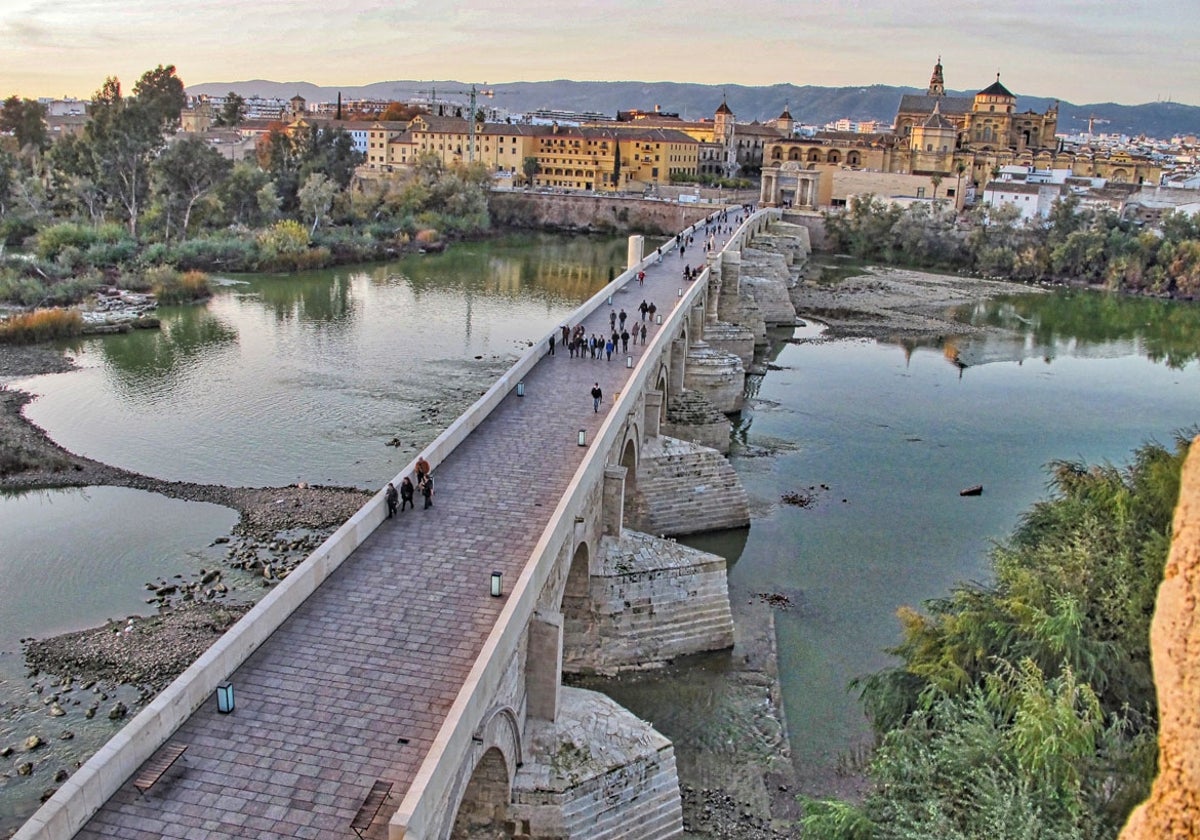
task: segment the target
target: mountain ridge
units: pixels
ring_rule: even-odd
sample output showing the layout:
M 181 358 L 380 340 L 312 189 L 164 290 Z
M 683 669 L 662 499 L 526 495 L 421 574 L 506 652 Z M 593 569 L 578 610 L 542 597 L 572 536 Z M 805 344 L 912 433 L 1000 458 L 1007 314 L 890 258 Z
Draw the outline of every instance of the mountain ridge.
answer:
M 558 80 L 535 82 L 512 82 L 478 87 L 495 91 L 495 98 L 479 100 L 481 108 L 501 108 L 514 113 L 543 108 L 613 114 L 618 110 L 661 108 L 691 120 L 710 118 L 724 99 L 741 122 L 774 120 L 787 107 L 797 121 L 818 126 L 844 117 L 857 121 L 876 120 L 887 126 L 893 122 L 901 95 L 926 92 L 924 88 L 880 84 L 834 87 L 782 83 L 766 86 L 714 85 L 674 82 L 609 82 Z M 1200 134 L 1200 107 L 1172 102 L 1155 102 L 1132 105 L 1111 102 L 1076 104 L 1052 98 L 1017 94 L 1018 109 L 1043 112 L 1055 101 L 1059 101 L 1059 133 L 1084 133 L 1093 117 L 1095 133 L 1113 133 L 1169 139 L 1174 135 Z M 312 102 L 335 100 L 339 91 L 344 99 L 411 99 L 431 90 L 465 105 L 470 84 L 452 80 L 430 81 L 396 80 L 338 87 L 299 81 L 278 82 L 264 79 L 231 82 L 212 82 L 187 86 L 188 94 L 218 96 L 234 90 L 238 95 L 288 99 L 297 94 Z M 974 96 L 975 90 L 946 91 L 948 96 Z

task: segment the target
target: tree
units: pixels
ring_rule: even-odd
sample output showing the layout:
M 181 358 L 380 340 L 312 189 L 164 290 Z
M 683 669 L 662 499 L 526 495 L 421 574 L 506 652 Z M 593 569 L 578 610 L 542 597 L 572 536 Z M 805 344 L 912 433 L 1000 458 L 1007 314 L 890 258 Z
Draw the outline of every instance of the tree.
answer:
M 955 171 L 957 176 L 956 199 L 956 204 L 962 206 L 963 200 L 961 192 L 961 187 L 962 179 L 967 167 L 965 162 L 961 160 L 958 160 L 955 166 Z
M 267 174 L 259 167 L 248 161 L 243 161 L 233 165 L 232 170 L 217 188 L 218 195 L 228 217 L 234 224 L 248 226 L 257 226 L 262 223 L 264 215 L 258 200 L 258 193 L 269 181 Z
M 134 95 L 151 120 L 156 122 L 162 132 L 172 132 L 178 129 L 180 122 L 180 114 L 187 102 L 183 83 L 175 74 L 175 65 L 159 66 L 155 69 L 145 72 L 134 86 Z
M 12 133 L 17 141 L 18 150 L 32 149 L 39 152 L 49 147 L 49 138 L 45 122 L 46 107 L 35 100 L 23 99 L 14 95 L 6 99 L 0 107 L 0 131 Z
M 218 186 L 229 174 L 232 164 L 198 135 L 186 135 L 168 146 L 153 164 L 153 171 L 160 193 L 164 196 L 168 210 L 177 209 L 182 213 L 180 239 L 186 239 L 191 213 L 197 201 Z
M 235 127 L 241 124 L 246 116 L 246 106 L 244 98 L 235 92 L 231 90 L 226 96 L 225 101 L 215 119 L 215 125 L 225 127 Z
M 300 206 L 306 217 L 312 217 L 312 222 L 309 235 L 314 234 L 321 222 L 326 220 L 334 198 L 337 192 L 337 185 L 323 174 L 315 172 L 308 176 L 298 193 L 298 198 Z
M 621 181 L 620 179 L 621 173 L 621 153 L 619 143 L 619 139 L 614 139 L 614 159 L 612 177 L 613 190 L 620 190 Z
M 8 209 L 8 198 L 12 191 L 16 161 L 12 155 L 0 147 L 0 218 L 4 218 Z
M 528 156 L 523 159 L 522 164 L 522 171 L 525 177 L 527 186 L 532 186 L 535 176 L 540 170 L 540 165 L 537 157 L 533 156 Z
M 152 158 L 164 145 L 163 130 L 164 115 L 161 102 L 154 103 L 154 94 L 150 93 L 151 106 L 133 98 L 122 98 L 119 81 L 110 77 L 94 99 L 91 120 L 84 129 L 83 154 L 77 173 L 99 185 L 108 199 L 121 207 L 126 217 L 131 235 L 137 237 L 138 222 L 149 186 L 149 169 Z
M 937 192 L 943 180 L 943 176 L 939 174 L 935 174 L 929 177 L 933 187 L 932 201 L 937 201 Z
M 424 112 L 419 106 L 405 104 L 398 102 L 390 102 L 384 111 L 380 114 L 379 119 L 383 121 L 390 121 L 409 122 L 417 115 Z

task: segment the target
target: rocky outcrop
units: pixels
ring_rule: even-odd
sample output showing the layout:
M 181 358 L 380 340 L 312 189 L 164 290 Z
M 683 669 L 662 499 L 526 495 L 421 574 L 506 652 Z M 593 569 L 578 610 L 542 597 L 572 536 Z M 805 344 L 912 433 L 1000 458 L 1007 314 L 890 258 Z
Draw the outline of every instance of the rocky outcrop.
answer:
M 1175 513 L 1171 550 L 1158 594 L 1151 632 L 1151 653 L 1159 710 L 1159 774 L 1146 801 L 1133 812 L 1119 840 L 1183 840 L 1200 837 L 1200 436 L 1193 441 L 1183 471 L 1179 501 Z

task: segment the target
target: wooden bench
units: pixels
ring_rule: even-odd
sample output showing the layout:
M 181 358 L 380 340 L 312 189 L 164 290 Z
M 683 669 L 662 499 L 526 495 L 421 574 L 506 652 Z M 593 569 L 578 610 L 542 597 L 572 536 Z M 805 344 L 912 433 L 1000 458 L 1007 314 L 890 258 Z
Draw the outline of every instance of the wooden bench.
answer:
M 351 823 L 351 827 L 358 837 L 362 840 L 364 831 L 370 827 L 381 809 L 385 801 L 389 798 L 393 783 L 378 778 L 373 784 L 357 813 Z
M 144 764 L 133 782 L 134 787 L 138 789 L 140 795 L 144 795 L 188 749 L 188 744 L 176 744 L 165 747 Z

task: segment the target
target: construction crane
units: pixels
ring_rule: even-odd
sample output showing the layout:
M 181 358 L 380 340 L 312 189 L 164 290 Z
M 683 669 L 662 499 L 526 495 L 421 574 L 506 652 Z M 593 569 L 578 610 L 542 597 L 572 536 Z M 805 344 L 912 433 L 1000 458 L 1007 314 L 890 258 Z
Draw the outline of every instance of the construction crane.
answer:
M 468 96 L 469 100 L 468 133 L 469 137 L 468 148 L 468 165 L 475 161 L 476 144 L 476 125 L 477 101 L 478 97 L 492 98 L 497 94 L 494 90 L 487 88 L 482 88 L 472 84 L 467 90 L 443 90 L 442 94 L 461 95 Z M 410 91 L 414 93 L 429 96 L 431 105 L 436 104 L 437 89 L 431 87 L 430 89 Z

